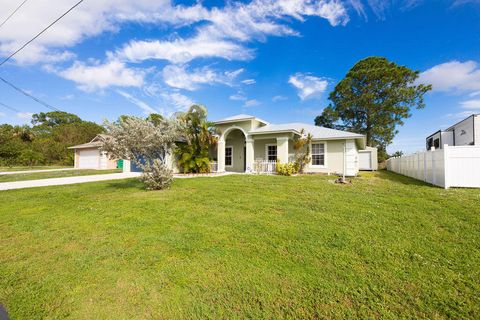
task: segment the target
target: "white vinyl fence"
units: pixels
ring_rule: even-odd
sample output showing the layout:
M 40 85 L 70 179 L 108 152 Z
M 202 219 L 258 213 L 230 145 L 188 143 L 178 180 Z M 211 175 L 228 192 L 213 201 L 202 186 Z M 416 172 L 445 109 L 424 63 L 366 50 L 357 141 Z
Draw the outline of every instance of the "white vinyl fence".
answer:
M 465 187 L 480 188 L 480 146 L 451 146 L 445 145 L 443 149 L 440 149 L 416 153 L 411 155 L 391 158 L 386 161 L 388 170 L 420 180 L 445 188 L 454 187 Z

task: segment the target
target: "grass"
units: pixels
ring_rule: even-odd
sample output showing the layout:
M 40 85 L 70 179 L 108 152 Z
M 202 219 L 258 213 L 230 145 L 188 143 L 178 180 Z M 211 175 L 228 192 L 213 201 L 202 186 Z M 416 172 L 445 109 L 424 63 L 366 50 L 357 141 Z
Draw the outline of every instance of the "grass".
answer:
M 306 176 L 292 177 L 239 175 L 211 178 L 177 179 L 170 190 L 149 193 L 134 179 L 66 186 L 5 191 L 0 193 L 0 300 L 14 319 L 72 318 L 77 319 L 104 319 L 303 318 L 381 318 L 478 319 L 480 315 L 480 190 L 457 189 L 443 190 L 389 172 L 365 173 L 350 185 L 335 185 L 328 176 Z
M 0 183 L 5 182 L 23 181 L 30 180 L 46 179 L 50 178 L 71 177 L 78 176 L 93 175 L 113 173 L 119 173 L 123 171 L 120 169 L 104 170 L 84 169 L 77 170 L 59 171 L 46 172 L 26 173 L 12 174 L 4 175 L 0 175 Z
M 10 167 L 0 166 L 0 172 L 20 171 L 39 170 L 59 169 L 70 168 L 72 168 L 72 166 L 54 166 L 50 165 L 52 166 L 14 166 Z

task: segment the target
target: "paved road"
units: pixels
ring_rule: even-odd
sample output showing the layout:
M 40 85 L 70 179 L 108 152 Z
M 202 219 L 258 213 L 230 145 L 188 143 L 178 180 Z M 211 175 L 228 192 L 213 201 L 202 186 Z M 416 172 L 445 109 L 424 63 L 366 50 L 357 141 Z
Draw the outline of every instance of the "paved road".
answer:
M 0 190 L 7 190 L 50 186 L 63 185 L 92 182 L 123 179 L 136 177 L 140 176 L 140 173 L 133 172 L 129 173 L 121 173 L 105 174 L 82 176 L 72 177 L 54 178 L 48 179 L 32 180 L 0 183 Z
M 35 173 L 44 172 L 61 171 L 65 171 L 78 170 L 80 169 L 72 168 L 58 168 L 60 169 L 56 169 L 32 170 L 16 171 L 12 171 L 0 172 L 0 175 L 7 175 L 18 174 Z

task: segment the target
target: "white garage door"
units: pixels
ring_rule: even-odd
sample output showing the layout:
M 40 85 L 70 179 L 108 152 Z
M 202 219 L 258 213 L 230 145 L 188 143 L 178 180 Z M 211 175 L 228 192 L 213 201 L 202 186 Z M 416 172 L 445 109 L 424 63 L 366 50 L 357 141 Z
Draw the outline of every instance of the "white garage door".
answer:
M 372 156 L 371 152 L 360 152 L 359 155 L 359 166 L 360 170 L 372 170 Z
M 79 154 L 79 168 L 84 169 L 88 168 L 93 169 L 98 169 L 99 167 L 99 160 L 100 154 L 99 150 L 81 150 Z

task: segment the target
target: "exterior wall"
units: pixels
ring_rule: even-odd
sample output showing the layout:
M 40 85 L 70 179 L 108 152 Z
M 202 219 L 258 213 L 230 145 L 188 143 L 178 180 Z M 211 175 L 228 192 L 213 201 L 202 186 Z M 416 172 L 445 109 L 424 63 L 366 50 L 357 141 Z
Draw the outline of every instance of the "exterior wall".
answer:
M 474 115 L 474 128 L 475 142 L 475 146 L 480 146 L 480 115 L 476 115 L 475 117 Z
M 240 172 L 245 172 L 245 157 L 244 159 L 245 138 L 244 134 L 239 130 L 233 130 L 228 133 L 225 142 L 225 148 L 231 146 L 233 149 L 232 166 L 225 166 L 225 171 Z
M 474 141 L 474 121 L 475 117 L 471 116 L 457 124 L 453 127 L 455 146 L 458 146 L 473 145 Z
M 247 133 L 258 127 L 262 126 L 264 125 L 260 122 L 256 120 L 243 120 L 245 121 L 240 121 L 236 122 L 221 124 L 216 125 L 217 130 L 219 131 L 221 135 L 227 130 L 233 127 L 238 127 L 242 129 Z
M 79 153 L 77 149 L 75 149 L 74 152 L 74 168 L 78 168 L 79 166 Z
M 325 143 L 326 147 L 325 167 L 317 167 L 310 164 L 305 168 L 305 172 L 312 173 L 334 173 L 341 174 L 343 173 L 344 159 L 344 146 L 345 140 L 315 140 L 311 142 L 320 142 Z
M 453 136 L 453 132 L 449 131 L 442 131 L 441 134 L 441 143 L 440 148 L 444 148 L 442 147 L 446 144 L 450 146 L 453 146 L 454 144 Z
M 276 146 L 277 142 L 276 139 L 270 138 L 272 139 L 264 139 L 254 140 L 254 160 L 266 160 L 266 146 L 269 144 L 275 144 Z

